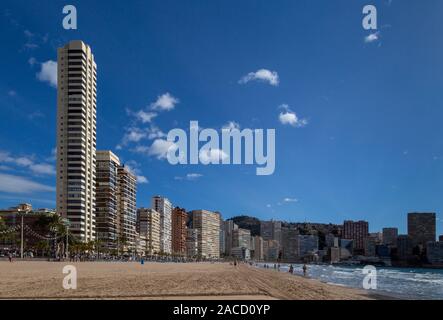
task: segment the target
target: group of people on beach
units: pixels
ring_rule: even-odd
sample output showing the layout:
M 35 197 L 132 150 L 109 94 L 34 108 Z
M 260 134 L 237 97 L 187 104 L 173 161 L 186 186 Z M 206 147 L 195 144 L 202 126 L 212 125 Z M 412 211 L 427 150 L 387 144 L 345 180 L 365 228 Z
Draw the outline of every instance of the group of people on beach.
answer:
M 306 276 L 307 272 L 307 266 L 305 263 L 302 268 L 303 272 L 303 275 Z M 274 262 L 273 266 L 274 270 L 280 271 L 280 264 L 275 264 Z M 294 273 L 294 266 L 291 264 L 289 267 L 289 268 L 288 272 L 292 274 Z M 267 264 L 265 264 L 262 266 L 266 269 L 268 269 L 271 267 Z

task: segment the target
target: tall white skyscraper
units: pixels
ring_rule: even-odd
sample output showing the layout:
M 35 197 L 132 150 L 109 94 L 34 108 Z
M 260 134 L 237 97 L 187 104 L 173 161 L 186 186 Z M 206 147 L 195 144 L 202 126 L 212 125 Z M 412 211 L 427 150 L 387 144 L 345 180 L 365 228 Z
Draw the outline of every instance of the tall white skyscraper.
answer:
M 154 196 L 152 199 L 152 209 L 160 213 L 160 250 L 165 253 L 171 254 L 172 252 L 172 205 L 170 201 L 166 198 L 159 196 Z
M 96 238 L 95 196 L 96 146 L 96 98 L 97 68 L 90 47 L 81 41 L 72 41 L 63 47 L 58 49 L 57 130 L 57 212 L 70 221 L 70 230 L 81 241 L 90 241 Z

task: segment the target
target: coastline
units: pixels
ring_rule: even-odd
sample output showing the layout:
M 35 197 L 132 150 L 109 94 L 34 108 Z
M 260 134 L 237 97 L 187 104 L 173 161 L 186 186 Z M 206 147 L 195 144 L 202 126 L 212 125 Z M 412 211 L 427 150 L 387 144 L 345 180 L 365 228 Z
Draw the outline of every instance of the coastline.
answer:
M 287 273 L 261 269 L 241 264 L 235 267 L 226 263 L 152 263 L 148 262 L 143 265 L 133 262 L 84 262 L 80 263 L 58 262 L 26 262 L 16 261 L 12 263 L 0 261 L 0 299 L 134 299 L 138 300 L 149 299 L 200 300 L 204 299 L 215 300 L 266 300 L 270 299 L 289 300 L 377 300 L 396 299 L 387 296 L 367 292 L 363 290 L 323 283 L 319 280 L 300 277 Z M 62 286 L 64 275 L 61 270 L 67 264 L 75 265 L 78 273 L 78 286 L 76 290 L 65 290 Z

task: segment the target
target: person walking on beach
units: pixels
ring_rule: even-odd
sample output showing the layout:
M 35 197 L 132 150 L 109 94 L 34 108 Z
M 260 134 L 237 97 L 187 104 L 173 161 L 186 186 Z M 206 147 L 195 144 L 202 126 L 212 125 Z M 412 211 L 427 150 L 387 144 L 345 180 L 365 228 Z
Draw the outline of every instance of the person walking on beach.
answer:
M 9 251 L 8 256 L 9 262 L 13 263 L 11 262 L 13 262 L 13 258 L 11 253 Z
M 289 273 L 293 274 L 294 269 L 292 263 L 289 268 Z
M 306 278 L 307 267 L 305 263 L 303 266 L 303 274 Z

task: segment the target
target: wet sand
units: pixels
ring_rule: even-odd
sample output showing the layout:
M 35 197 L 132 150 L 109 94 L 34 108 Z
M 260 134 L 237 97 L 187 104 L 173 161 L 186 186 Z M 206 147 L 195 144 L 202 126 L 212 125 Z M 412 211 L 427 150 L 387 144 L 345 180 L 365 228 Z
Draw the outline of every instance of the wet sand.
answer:
M 32 261 L 15 261 L 11 263 L 4 261 L 0 261 L 0 299 L 180 299 L 193 299 L 197 300 L 210 299 L 242 300 L 259 299 L 282 299 L 297 300 L 301 299 L 328 300 L 338 300 L 373 299 L 378 297 L 369 295 L 363 290 L 341 287 L 323 283 L 319 281 L 272 270 L 259 269 L 245 265 L 233 266 L 226 263 L 151 263 L 147 262 L 143 265 L 133 262 L 83 262 L 79 263 Z M 77 267 L 77 289 L 65 290 L 62 285 L 65 276 L 62 272 L 64 266 L 70 264 Z

